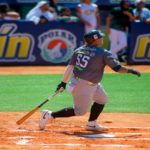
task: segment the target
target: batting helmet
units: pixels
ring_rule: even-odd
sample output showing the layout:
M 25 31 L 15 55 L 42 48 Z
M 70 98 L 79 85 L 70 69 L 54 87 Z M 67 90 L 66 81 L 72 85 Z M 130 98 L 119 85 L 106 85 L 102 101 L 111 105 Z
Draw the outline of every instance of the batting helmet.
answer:
M 92 44 L 95 40 L 103 37 L 104 35 L 101 31 L 95 30 L 91 30 L 91 31 L 87 33 L 84 35 L 84 39 L 88 44 Z

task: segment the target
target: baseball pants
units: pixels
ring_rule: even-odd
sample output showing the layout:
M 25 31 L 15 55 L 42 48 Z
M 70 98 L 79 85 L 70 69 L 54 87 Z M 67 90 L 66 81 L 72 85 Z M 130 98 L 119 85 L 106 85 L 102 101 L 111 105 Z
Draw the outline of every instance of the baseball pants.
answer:
M 126 32 L 113 29 L 111 29 L 109 37 L 110 39 L 110 50 L 115 58 L 117 58 L 117 53 L 123 49 L 127 46 L 127 33 Z
M 71 81 L 68 86 L 68 91 L 72 93 L 74 104 L 74 111 L 76 116 L 84 115 L 88 110 L 90 106 L 93 101 L 99 104 L 104 104 L 106 103 L 108 98 L 106 93 L 101 84 L 92 84 L 91 82 L 81 79 L 77 79 L 73 77 L 72 77 Z

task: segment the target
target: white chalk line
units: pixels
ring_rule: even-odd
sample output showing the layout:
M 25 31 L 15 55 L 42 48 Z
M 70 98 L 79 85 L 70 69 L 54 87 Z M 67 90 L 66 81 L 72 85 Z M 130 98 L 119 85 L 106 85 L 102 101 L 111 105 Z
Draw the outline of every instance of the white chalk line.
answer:
M 90 140 L 90 138 L 106 140 L 108 139 L 115 140 L 128 140 L 126 139 L 134 141 L 149 140 L 150 142 L 150 137 L 132 137 L 135 136 L 142 136 L 145 134 L 141 133 L 116 133 L 114 134 L 81 134 L 81 136 L 79 135 L 80 136 L 75 136 L 75 138 L 73 134 L 73 137 L 65 137 L 66 140 L 76 140 L 89 138 Z M 9 137 L 4 137 L 2 138 L 11 139 L 35 139 L 38 137 L 34 136 L 17 136 L 13 137 L 15 136 L 11 137 L 11 136 Z M 57 139 L 64 139 L 64 137 L 59 137 L 58 135 Z M 50 137 L 45 137 L 48 138 L 52 138 Z M 121 136 L 123 137 L 118 137 Z M 148 134 L 147 132 L 146 134 Z
M 114 137 L 116 136 L 113 137 L 109 135 L 108 136 L 106 135 L 99 138 L 99 136 L 98 138 L 96 134 L 94 138 L 94 134 L 91 138 L 91 139 L 95 139 L 108 140 L 106 139 L 114 141 L 119 140 L 124 141 L 128 140 L 129 141 L 141 141 L 139 140 L 144 141 L 150 141 L 150 138 L 149 137 L 143 138 L 145 137 L 127 137 L 129 136 L 125 137 L 116 137 L 118 136 Z M 31 139 L 29 140 L 33 139 L 37 139 L 36 137 L 30 136 L 18 136 L 16 137 L 6 137 L 9 139 L 17 139 L 21 140 L 24 139 L 22 140 L 26 139 L 24 140 L 28 139 L 27 140 Z M 73 137 L 65 137 L 66 140 L 77 140 L 81 139 L 81 137 L 73 138 L 75 137 L 71 138 Z M 82 139 L 88 139 L 86 138 L 90 139 L 90 136 L 86 136 L 88 137 L 82 137 Z M 57 136 L 57 139 L 65 139 L 63 138 L 58 138 Z M 48 139 L 52 137 L 46 137 Z M 137 136 L 139 135 L 134 135 Z
M 104 127 L 107 129 L 150 129 L 150 127 L 142 127 L 134 126 L 135 127 L 131 126 L 126 127 L 128 126 L 124 127 L 118 127 L 113 126 L 109 127 Z
M 59 144 L 57 143 L 54 143 L 50 144 L 40 144 L 43 146 L 69 146 L 73 147 L 78 146 L 87 146 L 85 144 L 73 143 L 63 143 Z
M 112 141 L 118 140 L 125 141 L 123 140 L 127 141 L 125 140 L 134 141 L 150 141 L 150 138 L 146 138 L 140 137 L 142 138 L 136 137 L 137 138 L 131 137 L 112 137 L 114 138 L 106 137 L 102 138 L 94 137 L 96 138 L 93 137 L 89 138 L 88 136 L 88 139 L 94 139 L 109 140 L 114 140 Z M 18 137 L 7 137 L 7 139 L 37 139 L 33 137 L 28 137 L 20 136 Z M 87 139 L 87 137 L 81 137 L 75 138 L 65 137 L 66 140 L 78 140 L 82 138 L 83 139 Z M 58 138 L 58 137 L 55 139 L 65 139 L 63 138 Z M 47 139 L 50 138 L 52 137 L 47 137 Z
M 108 138 L 111 140 L 115 140 L 113 141 L 117 140 L 126 141 L 126 140 L 131 141 L 150 141 L 150 138 L 141 138 L 137 137 L 139 138 L 135 137 L 137 138 L 129 137 L 117 137 L 115 138 Z M 102 138 L 101 140 L 107 140 L 103 138 Z
M 104 145 L 96 144 L 91 144 L 92 147 L 135 147 L 133 145 L 129 145 L 119 144 L 108 144 Z
M 15 132 L 35 132 L 36 133 L 45 132 L 47 131 L 35 130 L 29 130 L 21 129 L 18 129 L 14 130 L 10 130 L 11 133 L 12 131 Z
M 32 141 L 30 140 L 34 138 L 31 136 L 20 136 L 15 138 L 18 139 L 16 143 L 15 141 L 15 144 L 20 145 L 29 145 L 30 143 L 28 142 Z M 10 138 L 12 138 L 11 136 Z
M 19 136 L 15 137 L 7 137 L 11 139 L 16 139 L 20 138 L 19 139 L 16 143 L 18 145 L 29 145 L 30 140 L 34 138 L 35 137 L 29 136 Z M 135 138 L 131 137 L 127 139 L 127 137 L 115 137 L 113 138 L 109 138 L 109 140 L 113 140 L 113 141 L 117 140 L 126 141 L 124 140 L 135 141 L 150 141 L 150 138 L 141 138 L 137 137 Z M 134 147 L 134 145 L 127 145 L 113 144 L 109 144 L 105 145 L 101 144 L 92 144 L 89 146 L 94 147 Z M 44 146 L 69 146 L 76 147 L 85 146 L 87 145 L 76 143 L 70 143 L 58 144 L 52 143 L 54 144 L 41 144 Z M 108 127 L 105 129 L 128 129 L 132 130 L 137 129 L 149 130 L 150 128 L 150 127 L 112 127 L 108 128 Z M 147 132 L 141 132 L 131 133 L 127 133 L 115 132 L 115 135 L 121 134 L 122 135 L 132 135 L 139 136 L 140 134 L 144 135 L 142 134 L 150 134 Z M 42 132 L 44 132 L 39 130 L 31 131 L 33 130 L 19 129 L 15 129 L 17 130 L 13 130 L 15 132 Z M 69 139 L 79 139 L 82 137 L 74 137 L 72 138 L 66 138 Z M 108 140 L 105 138 L 101 138 L 99 139 Z M 11 131 L 12 132 L 12 129 Z
M 127 129 L 132 130 L 137 129 L 150 130 L 150 127 L 132 127 L 134 126 L 130 127 L 132 126 L 124 127 L 117 127 L 113 126 L 115 127 L 105 127 L 104 130 L 107 129 L 105 130 L 110 129 L 108 130 L 115 129 Z M 37 133 L 40 132 L 38 133 L 43 132 L 47 132 L 47 130 L 42 131 L 40 130 L 31 130 L 21 129 L 18 129 L 14 130 L 9 130 L 10 132 L 14 131 L 12 132 L 33 132 Z M 117 133 L 117 132 L 118 131 L 114 132 Z M 81 127 L 83 127 L 82 125 Z M 68 127 L 68 126 L 67 125 L 67 127 Z M 84 127 L 85 129 L 85 126 Z
M 59 143 L 55 143 L 51 144 L 42 144 L 40 145 L 49 147 L 54 146 L 60 146 L 75 147 L 87 147 L 87 145 L 86 144 L 72 143 L 65 143 L 57 144 Z M 88 147 L 135 147 L 133 145 L 129 145 L 119 144 L 88 144 Z
M 15 143 L 18 145 L 28 145 L 29 144 L 29 140 L 25 139 L 20 139 L 22 140 L 19 140 Z
M 105 128 L 108 129 L 114 128 L 117 129 L 135 129 L 133 128 L 140 129 L 150 129 L 150 126 L 109 126 L 105 125 L 107 126 L 104 125 L 104 130 Z M 85 128 L 85 126 L 81 125 L 83 126 L 78 126 L 84 128 Z M 68 127 L 68 126 L 67 125 L 67 127 Z M 74 127 L 75 127 L 75 126 L 74 125 Z
M 123 134 L 127 135 L 125 134 L 136 135 L 136 134 L 141 135 L 150 134 L 150 132 L 131 132 L 133 133 L 128 132 L 124 133 L 126 132 L 116 132 L 114 133 L 116 134 Z M 113 133 L 115 132 L 112 132 L 109 133 Z
M 33 137 L 28 136 L 19 136 L 19 138 L 18 136 L 19 140 L 17 140 L 16 144 L 19 145 L 28 145 L 32 144 L 30 142 L 32 138 Z M 100 144 L 90 144 L 91 147 L 133 147 L 136 145 L 131 145 L 115 144 L 106 144 L 108 145 Z M 125 138 L 109 138 L 109 140 L 114 141 L 119 141 L 117 140 L 122 141 L 127 141 L 125 140 L 131 141 L 144 141 L 142 142 L 146 141 L 150 141 L 150 138 L 129 138 L 131 139 L 127 138 L 129 139 Z M 51 144 L 42 144 L 40 145 L 47 146 L 70 146 L 74 147 L 81 146 L 86 146 L 86 145 L 78 143 L 63 143 L 59 144 L 57 143 L 53 143 Z M 101 140 L 106 140 L 106 138 L 101 138 Z M 66 141 L 68 139 L 67 137 Z
M 117 130 L 122 129 L 127 129 L 131 130 L 138 129 L 149 130 L 150 133 L 150 127 L 109 127 L 111 128 L 105 127 L 106 131 L 108 128 L 109 130 L 114 129 L 119 129 Z M 13 132 L 11 131 L 16 132 L 32 132 L 37 133 L 44 132 L 48 132 L 48 130 L 40 131 L 42 130 L 31 130 L 21 129 L 17 129 L 15 130 L 11 130 L 8 132 Z M 116 133 L 120 133 L 118 131 L 114 131 Z M 147 130 L 146 133 L 148 133 Z M 141 132 L 144 133 L 146 132 Z M 111 132 L 111 131 L 110 130 L 110 132 Z
M 12 136 L 14 137 L 6 137 L 9 139 L 33 139 L 35 137 L 33 136 L 14 136 L 16 137 Z

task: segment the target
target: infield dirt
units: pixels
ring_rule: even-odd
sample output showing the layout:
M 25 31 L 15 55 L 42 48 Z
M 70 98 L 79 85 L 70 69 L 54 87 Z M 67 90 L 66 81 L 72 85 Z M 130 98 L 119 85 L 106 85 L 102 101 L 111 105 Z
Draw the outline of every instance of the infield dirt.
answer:
M 80 117 L 76 117 L 64 119 L 57 119 L 47 125 L 44 131 L 39 130 L 38 126 L 38 122 L 41 115 L 39 112 L 35 113 L 34 115 L 21 125 L 19 126 L 15 124 L 16 121 L 26 114 L 26 112 L 11 112 L 7 113 L 1 112 L 0 117 L 1 122 L 0 123 L 0 150 L 44 150 L 48 149 L 55 150 L 73 150 L 71 149 L 78 150 L 95 150 L 93 149 L 106 150 L 150 150 L 150 114 L 133 114 L 120 113 L 122 114 L 116 113 L 103 113 L 98 121 L 104 126 L 105 126 L 105 130 L 101 131 L 96 131 L 94 132 L 85 130 L 85 125 L 88 118 L 88 113 L 84 116 Z

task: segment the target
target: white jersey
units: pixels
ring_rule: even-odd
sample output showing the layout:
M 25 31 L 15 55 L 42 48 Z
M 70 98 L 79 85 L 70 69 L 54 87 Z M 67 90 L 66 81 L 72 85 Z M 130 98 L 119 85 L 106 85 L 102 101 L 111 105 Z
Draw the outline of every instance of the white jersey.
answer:
M 140 19 L 139 17 L 140 21 L 144 21 L 149 18 L 150 18 L 150 10 L 144 7 L 143 9 L 142 7 L 142 11 L 140 13 Z M 138 16 L 139 14 L 138 10 L 137 9 L 136 7 L 134 10 L 133 8 L 133 12 L 134 16 Z
M 38 6 L 35 7 L 31 10 L 29 12 L 26 16 L 26 20 L 32 21 L 36 24 L 38 24 L 40 22 L 40 18 L 43 16 L 44 17 L 49 21 L 55 20 L 55 15 L 50 12 L 51 11 L 42 12 Z
M 91 24 L 91 26 L 85 25 L 86 32 L 87 32 L 93 29 L 96 29 L 97 23 L 96 13 L 97 9 L 97 5 L 93 3 L 89 4 L 81 3 L 83 4 L 79 4 L 78 6 L 80 13 L 82 19 Z

